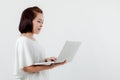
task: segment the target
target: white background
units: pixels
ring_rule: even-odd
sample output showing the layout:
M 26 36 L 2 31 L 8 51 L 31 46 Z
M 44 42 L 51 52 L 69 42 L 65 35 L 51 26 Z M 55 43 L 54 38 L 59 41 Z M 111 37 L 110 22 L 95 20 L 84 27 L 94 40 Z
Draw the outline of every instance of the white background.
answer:
M 41 8 L 44 12 L 44 26 L 40 34 L 36 36 L 37 38 L 44 47 L 45 48 L 47 57 L 52 56 L 57 56 L 62 48 L 63 44 L 64 44 L 65 40 L 75 40 L 82 41 L 82 44 L 77 54 L 72 62 L 56 68 L 50 70 L 50 80 L 120 80 L 120 1 L 118 0 L 11 0 L 0 0 L 0 80 L 15 80 L 14 75 L 13 77 L 14 61 L 14 48 L 15 42 L 18 36 L 19 36 L 18 27 L 22 11 L 26 8 L 30 6 L 34 6 L 35 5 Z

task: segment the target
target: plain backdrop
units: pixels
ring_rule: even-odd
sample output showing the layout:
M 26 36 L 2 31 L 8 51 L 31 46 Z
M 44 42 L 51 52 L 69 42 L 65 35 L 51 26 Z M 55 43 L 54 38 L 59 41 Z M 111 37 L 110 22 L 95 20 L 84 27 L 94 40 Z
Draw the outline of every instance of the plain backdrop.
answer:
M 35 35 L 35 36 L 39 41 L 44 48 L 45 48 L 47 58 L 48 57 L 53 56 L 57 57 L 59 54 L 66 40 L 72 40 L 81 41 L 82 43 L 77 53 L 72 62 L 59 67 L 53 69 L 49 71 L 50 76 L 50 80 L 120 80 L 120 1 L 118 0 L 11 0 L 0 0 L 0 80 L 16 80 L 14 76 L 13 77 L 14 63 L 14 52 L 15 42 L 19 35 L 18 27 L 22 11 L 26 8 L 32 6 L 37 6 L 41 8 L 43 10 L 44 14 L 44 21 L 43 28 L 39 35 Z

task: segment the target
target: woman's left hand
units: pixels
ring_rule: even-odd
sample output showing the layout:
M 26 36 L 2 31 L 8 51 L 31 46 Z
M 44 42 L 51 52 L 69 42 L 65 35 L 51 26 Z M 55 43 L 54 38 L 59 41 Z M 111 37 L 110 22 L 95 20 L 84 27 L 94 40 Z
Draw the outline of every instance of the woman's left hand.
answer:
M 45 58 L 45 62 L 49 62 L 54 61 L 57 59 L 55 57 L 51 57 L 49 58 Z

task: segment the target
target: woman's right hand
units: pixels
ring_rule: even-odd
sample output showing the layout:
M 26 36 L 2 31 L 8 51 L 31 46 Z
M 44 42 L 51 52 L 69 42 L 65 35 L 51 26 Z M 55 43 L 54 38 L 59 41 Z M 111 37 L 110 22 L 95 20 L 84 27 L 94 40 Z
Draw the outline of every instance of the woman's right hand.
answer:
M 50 66 L 50 68 L 53 68 L 58 66 L 63 65 L 66 63 L 66 59 L 65 61 L 58 63 L 52 63 Z

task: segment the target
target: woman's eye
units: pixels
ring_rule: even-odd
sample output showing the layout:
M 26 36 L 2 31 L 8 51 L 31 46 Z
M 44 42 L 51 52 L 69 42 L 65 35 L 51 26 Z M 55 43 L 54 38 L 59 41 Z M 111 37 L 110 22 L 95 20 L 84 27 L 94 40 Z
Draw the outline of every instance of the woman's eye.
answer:
M 41 21 L 38 21 L 38 23 L 41 23 Z
M 41 21 L 36 21 L 39 23 L 44 23 Z

